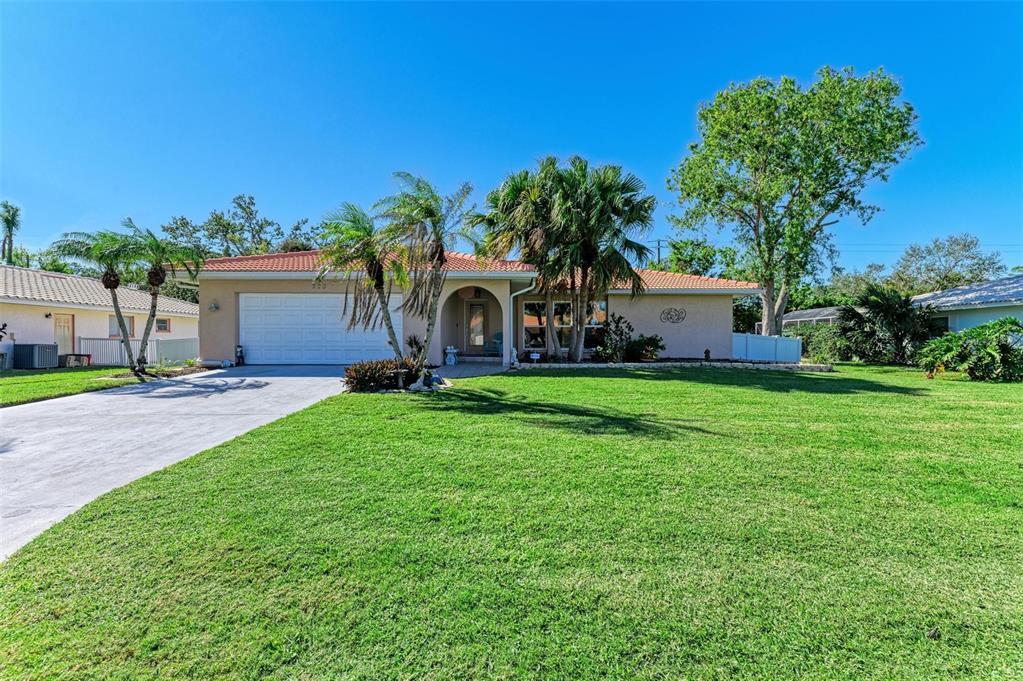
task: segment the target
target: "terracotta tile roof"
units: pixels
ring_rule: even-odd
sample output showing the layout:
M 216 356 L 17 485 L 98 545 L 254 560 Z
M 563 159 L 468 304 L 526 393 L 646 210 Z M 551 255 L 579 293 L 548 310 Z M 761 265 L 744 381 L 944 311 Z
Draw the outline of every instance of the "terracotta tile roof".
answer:
M 207 259 L 201 271 L 210 272 L 316 272 L 320 266 L 320 251 L 304 251 L 291 253 L 282 253 Z M 474 255 L 448 251 L 446 269 L 450 272 L 529 272 L 533 270 L 532 266 L 513 260 L 485 259 L 479 262 Z
M 204 263 L 202 271 L 209 272 L 316 272 L 320 266 L 320 251 L 304 251 L 291 253 L 281 253 L 209 259 Z M 641 269 L 640 273 L 649 290 L 696 289 L 760 289 L 757 283 Z M 451 272 L 530 272 L 534 270 L 533 266 L 513 260 L 485 259 L 481 262 L 473 255 L 456 252 L 448 252 L 446 270 Z
M 87 306 L 112 310 L 111 296 L 98 279 L 12 266 L 0 265 L 0 299 L 6 299 L 10 302 L 24 301 Z M 120 304 L 124 310 L 149 312 L 151 297 L 147 291 L 122 286 L 118 290 Z M 177 315 L 198 316 L 198 304 L 163 296 L 158 299 L 158 312 Z
M 744 289 L 759 290 L 759 284 L 751 282 L 686 274 L 643 269 L 637 269 L 648 290 L 697 289 L 733 289 L 740 290 Z

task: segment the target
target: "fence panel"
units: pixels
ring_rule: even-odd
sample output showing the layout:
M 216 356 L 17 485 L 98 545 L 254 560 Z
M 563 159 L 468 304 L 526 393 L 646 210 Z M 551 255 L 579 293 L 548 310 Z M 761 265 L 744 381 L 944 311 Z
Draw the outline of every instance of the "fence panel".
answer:
M 151 339 L 148 344 L 147 361 L 152 364 L 161 363 L 180 363 L 187 359 L 198 358 L 198 338 L 183 338 L 181 339 Z M 120 339 L 78 337 L 78 353 L 92 355 L 92 365 L 105 366 L 127 366 L 126 354 L 123 350 Z M 130 343 L 133 354 L 137 357 L 141 346 L 141 339 L 132 339 Z
M 797 363 L 801 360 L 802 340 L 796 337 L 766 336 L 744 333 L 733 333 L 733 359 L 752 361 Z

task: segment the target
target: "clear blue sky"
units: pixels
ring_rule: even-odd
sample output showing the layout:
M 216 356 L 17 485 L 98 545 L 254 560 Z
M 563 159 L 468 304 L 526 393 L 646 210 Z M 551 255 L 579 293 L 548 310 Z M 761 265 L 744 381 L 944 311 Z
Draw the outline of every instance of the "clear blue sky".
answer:
M 906 244 L 960 231 L 974 232 L 1011 265 L 1023 263 L 1023 9 L 1020 4 L 585 4 L 63 4 L 2 2 L 0 195 L 23 206 L 22 244 L 40 249 L 66 229 L 112 227 L 129 214 L 140 224 L 158 226 L 177 214 L 200 220 L 239 193 L 254 194 L 262 211 L 287 226 L 300 217 L 316 220 L 345 199 L 368 204 L 393 189 L 390 172 L 400 169 L 424 175 L 445 190 L 469 179 L 480 196 L 512 171 L 531 166 L 542 154 L 583 155 L 595 162 L 617 162 L 642 177 L 661 201 L 654 236 L 671 235 L 665 216 L 673 207 L 664 180 L 694 137 L 697 106 L 732 81 L 789 74 L 807 82 L 821 65 L 851 65 L 862 71 L 882 66 L 903 80 L 905 97 L 918 109 L 925 146 L 867 195 L 885 210 L 865 228 L 850 222 L 836 228 L 841 265 L 858 268 L 871 261 L 892 262 Z

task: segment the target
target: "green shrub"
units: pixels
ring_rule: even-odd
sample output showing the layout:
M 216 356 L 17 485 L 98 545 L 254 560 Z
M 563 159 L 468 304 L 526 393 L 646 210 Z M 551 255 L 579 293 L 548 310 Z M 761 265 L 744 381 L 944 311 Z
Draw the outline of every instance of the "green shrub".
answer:
M 838 325 L 834 324 L 818 324 L 816 325 L 791 326 L 784 328 L 783 335 L 802 339 L 802 355 L 812 362 L 825 364 L 843 361 L 853 360 L 853 349 Z
M 632 338 L 634 327 L 619 314 L 612 313 L 608 316 L 603 328 L 603 337 L 600 344 L 595 348 L 592 354 L 594 360 L 606 362 L 622 362 Z
M 956 333 L 947 333 L 926 343 L 918 353 L 918 364 L 931 376 L 946 370 L 961 371 L 967 374 L 971 380 L 988 381 L 1023 381 L 1023 323 L 1013 317 L 1008 317 Z
M 647 360 L 656 360 L 660 352 L 664 351 L 666 347 L 661 336 L 657 335 L 646 336 L 642 334 L 636 338 L 629 341 L 626 346 L 624 354 L 624 361 L 629 362 L 635 362 Z
M 345 385 L 351 392 L 368 392 L 399 388 L 398 375 L 399 364 L 396 359 L 381 360 L 360 362 L 349 366 L 345 371 Z M 414 360 L 406 356 L 400 365 L 403 369 L 403 386 L 407 387 L 415 381 L 416 375 Z

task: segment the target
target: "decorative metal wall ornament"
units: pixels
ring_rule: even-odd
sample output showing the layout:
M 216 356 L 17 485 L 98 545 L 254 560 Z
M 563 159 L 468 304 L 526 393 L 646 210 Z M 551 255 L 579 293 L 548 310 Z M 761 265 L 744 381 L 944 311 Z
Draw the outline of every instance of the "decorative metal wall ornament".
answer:
M 682 323 L 686 317 L 686 310 L 683 308 L 678 308 L 668 307 L 663 310 L 660 315 L 660 321 L 663 323 L 671 323 L 675 324 Z

